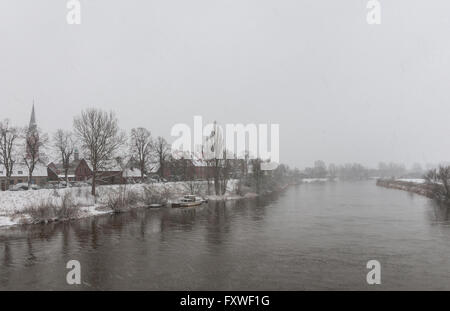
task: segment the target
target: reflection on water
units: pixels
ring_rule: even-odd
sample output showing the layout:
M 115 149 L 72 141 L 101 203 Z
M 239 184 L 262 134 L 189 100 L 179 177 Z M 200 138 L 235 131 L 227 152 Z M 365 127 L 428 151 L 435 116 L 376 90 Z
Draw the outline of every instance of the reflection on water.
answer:
M 77 289 L 224 290 L 380 289 L 450 289 L 450 232 L 449 209 L 438 205 L 425 198 L 400 191 L 376 187 L 373 182 L 362 183 L 335 183 L 316 185 L 312 184 L 296 186 L 279 195 L 251 200 L 231 202 L 211 202 L 207 205 L 188 209 L 137 209 L 125 214 L 102 216 L 64 223 L 0 229 L 0 289 Z M 366 284 L 366 262 L 372 259 L 380 260 L 382 267 L 382 285 L 375 288 Z M 79 286 L 66 285 L 66 263 L 73 259 L 80 260 L 83 284 Z
M 450 209 L 446 206 L 438 204 L 432 201 L 429 202 L 430 209 L 428 210 L 429 218 L 430 222 L 432 223 L 444 225 L 448 225 L 449 223 Z

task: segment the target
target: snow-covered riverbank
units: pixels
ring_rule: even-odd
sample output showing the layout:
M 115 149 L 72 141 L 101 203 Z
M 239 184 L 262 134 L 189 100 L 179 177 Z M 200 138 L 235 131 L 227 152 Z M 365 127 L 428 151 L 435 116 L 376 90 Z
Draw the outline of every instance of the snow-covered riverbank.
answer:
M 433 194 L 432 187 L 430 184 L 425 183 L 425 180 L 421 179 L 378 179 L 376 185 L 387 188 L 401 190 L 410 192 L 414 193 L 431 198 L 433 198 Z
M 169 182 L 167 183 L 139 184 L 100 186 L 97 187 L 97 197 L 91 196 L 91 187 L 82 187 L 50 190 L 50 189 L 23 191 L 12 191 L 0 192 L 0 226 L 8 226 L 33 222 L 29 210 L 40 205 L 46 204 L 52 206 L 61 206 L 65 197 L 69 196 L 72 205 L 77 208 L 75 216 L 70 216 L 70 218 L 80 218 L 99 215 L 114 212 L 108 206 L 108 201 L 115 195 L 125 190 L 127 193 L 131 193 L 138 198 L 136 203 L 132 207 L 146 206 L 144 202 L 139 200 L 145 196 L 145 191 L 149 189 L 161 193 L 166 193 L 169 203 L 188 192 L 188 188 L 193 184 L 182 182 Z M 226 194 L 222 196 L 209 195 L 205 197 L 212 201 L 223 200 L 234 200 L 244 198 L 254 197 L 255 195 L 251 193 L 241 196 L 235 193 L 236 180 L 232 180 L 228 182 Z M 207 186 L 206 182 L 196 182 L 195 188 L 204 193 Z
M 303 183 L 308 183 L 306 184 L 313 183 L 323 183 L 331 180 L 327 178 L 304 178 L 300 181 Z

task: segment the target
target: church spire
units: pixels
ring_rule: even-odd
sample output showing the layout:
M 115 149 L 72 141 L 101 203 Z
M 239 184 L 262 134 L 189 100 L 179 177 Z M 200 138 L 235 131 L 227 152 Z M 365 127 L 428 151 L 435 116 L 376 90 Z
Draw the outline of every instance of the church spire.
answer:
M 31 116 L 29 126 L 30 129 L 35 128 L 36 128 L 37 124 L 36 125 L 35 109 L 34 105 L 34 101 L 33 99 L 33 103 Z
M 30 119 L 29 127 L 27 133 L 27 158 L 31 160 L 32 156 L 33 154 L 36 160 L 39 156 L 39 144 L 38 146 L 39 135 L 36 121 L 35 112 L 34 101 L 33 99 L 33 104 L 32 111 Z

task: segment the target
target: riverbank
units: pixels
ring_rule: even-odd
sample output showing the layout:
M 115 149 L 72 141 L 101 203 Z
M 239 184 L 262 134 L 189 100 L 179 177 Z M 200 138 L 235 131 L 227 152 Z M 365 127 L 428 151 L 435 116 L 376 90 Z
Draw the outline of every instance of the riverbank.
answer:
M 81 218 L 117 212 L 122 212 L 131 208 L 144 207 L 154 203 L 159 203 L 163 200 L 170 203 L 189 191 L 189 186 L 200 192 L 206 186 L 206 182 L 189 182 L 191 183 L 178 182 L 98 186 L 96 196 L 91 196 L 91 187 L 82 187 L 58 189 L 47 189 L 24 191 L 12 191 L 2 192 L 0 196 L 0 226 L 8 226 L 20 224 L 26 224 L 43 223 Z M 212 196 L 209 200 L 222 200 L 233 199 L 234 181 L 230 181 L 226 194 L 222 196 Z
M 393 189 L 401 190 L 406 191 L 424 196 L 429 198 L 433 198 L 433 192 L 432 190 L 433 186 L 424 182 L 424 181 L 420 179 L 414 180 L 408 180 L 382 179 L 378 179 L 376 183 L 377 186 Z
M 12 191 L 2 192 L 0 196 L 0 227 L 10 226 L 22 224 L 32 224 L 45 223 L 90 217 L 104 214 L 124 212 L 131 209 L 142 207 L 147 207 L 151 204 L 165 202 L 169 206 L 180 197 L 188 193 L 194 192 L 211 201 L 223 201 L 249 199 L 267 194 L 267 190 L 259 195 L 250 191 L 237 191 L 238 180 L 229 180 L 225 195 L 207 195 L 207 181 L 185 182 L 175 182 L 144 184 L 98 186 L 96 196 L 91 196 L 91 187 L 83 187 L 59 189 L 48 189 L 24 191 Z M 274 188 L 272 193 L 286 189 L 287 185 Z

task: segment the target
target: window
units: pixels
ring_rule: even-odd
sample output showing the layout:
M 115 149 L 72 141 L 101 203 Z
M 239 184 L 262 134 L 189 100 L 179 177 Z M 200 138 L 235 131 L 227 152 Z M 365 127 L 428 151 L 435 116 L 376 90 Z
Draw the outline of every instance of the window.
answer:
M 23 171 L 18 171 L 18 175 L 23 175 Z

